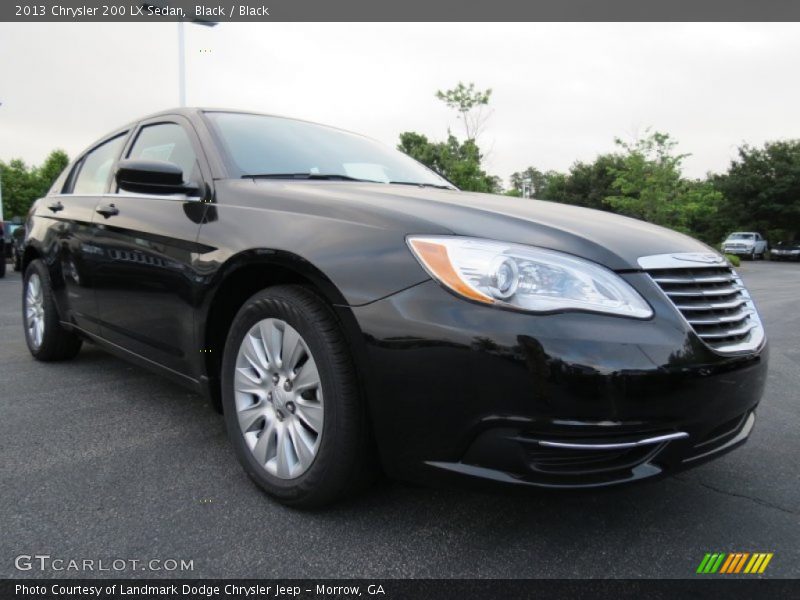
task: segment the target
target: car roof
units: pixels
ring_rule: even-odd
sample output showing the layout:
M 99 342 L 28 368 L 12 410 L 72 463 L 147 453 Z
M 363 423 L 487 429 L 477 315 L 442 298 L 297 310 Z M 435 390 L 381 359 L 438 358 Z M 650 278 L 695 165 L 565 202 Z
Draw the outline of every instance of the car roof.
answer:
M 159 111 L 142 117 L 130 123 L 126 126 L 134 125 L 140 122 L 162 116 L 177 115 L 192 117 L 204 113 L 228 113 L 249 115 L 264 116 L 286 119 L 297 121 L 301 121 L 335 129 L 342 129 L 329 125 L 291 116 L 252 110 L 237 109 L 220 107 L 177 107 Z M 358 135 L 364 136 L 355 132 L 350 132 Z

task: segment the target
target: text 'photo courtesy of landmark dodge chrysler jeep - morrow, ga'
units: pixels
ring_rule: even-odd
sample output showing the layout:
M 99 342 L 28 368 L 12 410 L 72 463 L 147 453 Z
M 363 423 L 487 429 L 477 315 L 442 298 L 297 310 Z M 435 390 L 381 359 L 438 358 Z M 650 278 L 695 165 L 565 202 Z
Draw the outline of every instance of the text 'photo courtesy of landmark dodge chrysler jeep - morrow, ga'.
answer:
M 235 453 L 248 475 L 275 498 L 294 506 L 320 506 L 358 489 L 378 472 L 417 483 L 468 480 L 547 488 L 582 488 L 630 482 L 693 466 L 742 444 L 752 431 L 767 372 L 767 342 L 757 311 L 739 276 L 719 253 L 685 235 L 618 215 L 561 204 L 460 191 L 443 178 L 399 152 L 352 133 L 299 120 L 224 110 L 179 109 L 150 116 L 112 132 L 78 156 L 27 216 L 24 261 L 23 317 L 27 343 L 33 356 L 44 361 L 72 358 L 86 339 L 208 396 L 221 408 Z

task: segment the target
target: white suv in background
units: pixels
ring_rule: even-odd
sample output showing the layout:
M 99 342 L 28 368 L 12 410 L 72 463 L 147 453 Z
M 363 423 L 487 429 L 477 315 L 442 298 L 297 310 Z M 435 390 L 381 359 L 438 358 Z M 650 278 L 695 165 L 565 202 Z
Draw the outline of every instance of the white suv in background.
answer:
M 724 253 L 735 255 L 746 256 L 752 259 L 761 258 L 763 259 L 768 249 L 768 243 L 759 233 L 753 232 L 734 232 L 729 235 L 722 245 L 722 249 Z

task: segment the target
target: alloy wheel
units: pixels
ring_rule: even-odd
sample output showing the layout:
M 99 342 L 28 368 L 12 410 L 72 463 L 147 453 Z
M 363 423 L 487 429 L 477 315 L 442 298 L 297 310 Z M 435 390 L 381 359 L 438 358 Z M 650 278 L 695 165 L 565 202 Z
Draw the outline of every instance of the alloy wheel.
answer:
M 26 326 L 29 338 L 33 346 L 38 349 L 41 346 L 44 334 L 45 323 L 44 312 L 44 299 L 41 278 L 37 273 L 33 273 L 29 278 L 26 286 L 25 301 L 25 308 Z
M 305 341 L 293 327 L 281 319 L 269 318 L 256 322 L 244 336 L 237 355 L 234 379 L 234 391 L 237 416 L 242 434 L 256 461 L 270 474 L 281 479 L 294 479 L 308 470 L 317 455 L 322 435 L 324 414 L 323 391 L 316 363 Z

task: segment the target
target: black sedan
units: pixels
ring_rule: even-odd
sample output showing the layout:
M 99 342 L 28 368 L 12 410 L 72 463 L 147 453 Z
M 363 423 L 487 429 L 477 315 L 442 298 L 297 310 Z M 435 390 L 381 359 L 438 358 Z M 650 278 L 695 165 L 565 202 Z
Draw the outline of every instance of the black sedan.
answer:
M 550 488 L 593 487 L 629 482 L 696 465 L 744 443 L 752 428 L 767 373 L 767 344 L 759 316 L 739 277 L 719 253 L 684 235 L 632 219 L 561 204 L 465 192 L 404 155 L 359 135 L 303 121 L 242 112 L 181 109 L 150 116 L 112 132 L 79 155 L 30 214 L 23 258 L 25 334 L 30 351 L 40 361 L 72 358 L 86 339 L 207 395 L 222 408 L 236 455 L 251 478 L 281 502 L 298 506 L 322 505 L 357 489 L 381 468 L 390 475 L 414 481 L 465 479 Z
M 774 261 L 784 261 L 788 260 L 793 261 L 800 261 L 800 240 L 794 241 L 779 241 L 770 252 L 770 259 Z

